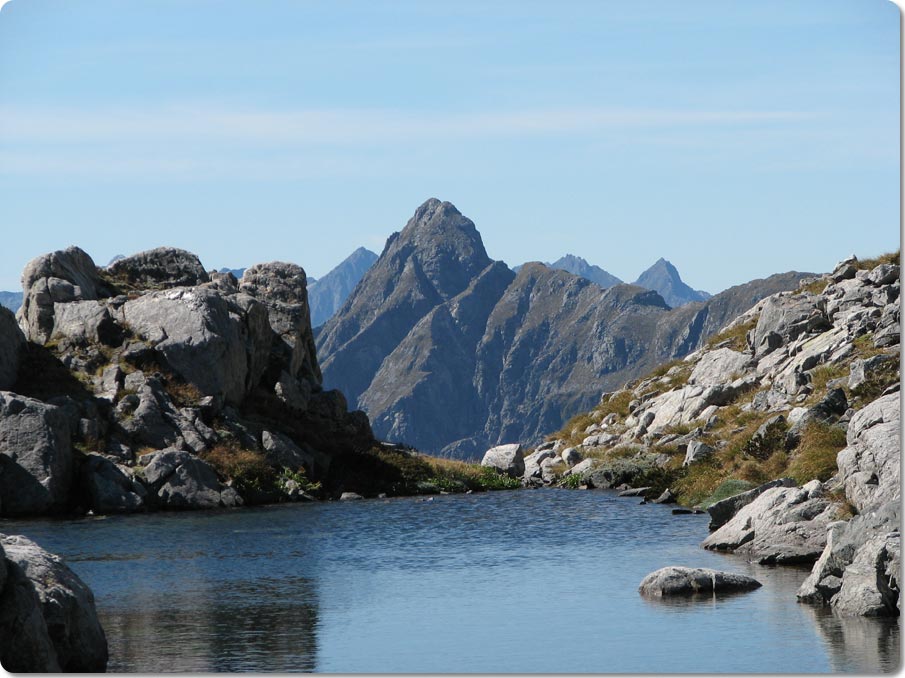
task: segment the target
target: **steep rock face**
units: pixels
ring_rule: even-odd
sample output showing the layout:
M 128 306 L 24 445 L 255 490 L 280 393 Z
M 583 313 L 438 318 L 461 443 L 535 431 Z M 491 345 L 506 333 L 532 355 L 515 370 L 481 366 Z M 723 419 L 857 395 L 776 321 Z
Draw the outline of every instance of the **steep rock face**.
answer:
M 901 450 L 899 443 L 901 430 L 900 409 L 900 393 L 896 392 L 882 397 L 872 402 L 853 416 L 847 431 L 847 447 L 838 454 L 837 461 L 846 495 L 859 512 L 867 512 L 892 501 L 898 501 L 901 493 L 900 480 Z
M 69 496 L 73 466 L 69 423 L 61 408 L 8 392 L 0 392 L 0 511 L 5 515 L 17 515 L 49 512 L 64 507 Z
M 515 276 L 502 262 L 494 262 L 477 277 L 467 289 L 448 302 L 437 307 L 423 317 L 383 362 L 359 402 L 370 414 L 373 426 L 379 436 L 392 440 L 401 440 L 425 450 L 440 450 L 451 442 L 467 438 L 483 426 L 484 416 L 480 397 L 474 384 L 476 365 L 475 349 L 494 305 Z
M 315 348 L 307 287 L 307 276 L 301 267 L 290 263 L 273 262 L 249 267 L 238 284 L 241 291 L 259 300 L 266 306 L 270 325 L 277 336 L 272 347 L 272 363 L 279 364 L 294 378 L 300 378 L 319 385 L 322 379 Z
M 308 288 L 311 311 L 311 323 L 313 327 L 319 327 L 332 317 L 337 310 L 341 307 L 358 283 L 378 258 L 378 255 L 364 248 L 360 247 L 328 273 L 314 283 L 310 283 Z
M 12 312 L 5 308 L 0 308 L 0 389 L 9 388 L 16 380 L 20 358 L 20 351 L 24 343 L 24 338 Z
M 694 301 L 704 301 L 712 296 L 706 292 L 694 290 L 683 282 L 676 268 L 667 260 L 661 258 L 639 276 L 633 284 L 647 289 L 657 291 L 670 307 L 675 308 Z
M 473 224 L 447 203 L 427 201 L 400 234 L 391 237 L 383 253 L 340 310 L 323 328 L 317 339 L 326 382 L 370 414 L 378 437 L 405 442 L 432 453 L 476 460 L 489 446 L 514 440 L 532 442 L 559 426 L 568 417 L 595 404 L 601 389 L 614 388 L 662 362 L 700 348 L 705 338 L 769 293 L 796 286 L 801 276 L 792 272 L 734 288 L 703 303 L 689 304 L 672 312 L 656 292 L 621 284 L 605 290 L 581 277 L 534 262 L 523 265 L 516 276 L 501 262 L 490 263 Z
M 474 278 L 491 263 L 474 224 L 449 203 L 431 199 L 421 205 L 402 231 L 390 236 L 378 262 L 371 267 L 342 308 L 324 327 L 317 337 L 317 347 L 326 384 L 342 391 L 350 402 L 358 402 L 383 361 L 430 310 L 464 291 Z
M 622 283 L 623 281 L 598 266 L 591 264 L 581 257 L 572 254 L 568 254 L 553 262 L 546 265 L 551 268 L 559 270 L 563 270 L 588 280 L 596 284 L 605 289 Z

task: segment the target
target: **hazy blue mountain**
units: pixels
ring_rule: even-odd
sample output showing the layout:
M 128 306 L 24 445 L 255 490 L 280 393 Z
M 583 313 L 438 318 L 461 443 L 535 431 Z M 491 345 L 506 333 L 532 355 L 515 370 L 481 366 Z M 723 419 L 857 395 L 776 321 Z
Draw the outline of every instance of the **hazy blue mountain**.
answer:
M 571 254 L 567 254 L 556 261 L 547 265 L 551 268 L 566 271 L 591 281 L 605 289 L 624 282 L 622 280 L 596 265 L 593 265 L 581 257 Z
M 312 326 L 317 327 L 326 322 L 342 305 L 358 283 L 378 258 L 378 255 L 360 246 L 348 257 L 328 273 L 316 281 L 309 279 L 308 294 Z
M 546 266 L 552 269 L 566 271 L 590 281 L 605 289 L 624 282 L 622 280 L 596 265 L 591 264 L 580 256 L 568 254 L 553 262 L 543 262 Z M 515 273 L 519 273 L 526 264 L 521 264 L 511 268 Z
M 707 292 L 693 289 L 683 282 L 676 267 L 665 259 L 660 257 L 651 267 L 641 274 L 633 284 L 658 292 L 671 307 L 675 308 L 694 301 L 704 301 L 713 296 Z
M 0 291 L 0 306 L 3 306 L 15 312 L 20 308 L 23 298 L 23 292 L 18 292 Z

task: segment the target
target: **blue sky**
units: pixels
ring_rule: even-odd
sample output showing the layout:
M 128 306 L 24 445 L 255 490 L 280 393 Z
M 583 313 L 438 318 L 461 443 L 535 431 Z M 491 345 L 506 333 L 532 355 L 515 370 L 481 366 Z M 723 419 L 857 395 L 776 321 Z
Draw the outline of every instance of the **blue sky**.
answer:
M 887 0 L 599 0 L 588 2 L 342 2 L 187 0 L 11 0 L 0 11 L 0 289 L 17 289 L 23 264 L 40 253 L 78 243 L 98 261 L 165 244 L 196 251 L 209 269 L 279 259 L 295 261 L 319 277 L 361 244 L 377 251 L 428 196 L 449 200 L 476 223 L 491 257 L 513 264 L 575 253 L 629 281 L 661 256 L 671 260 L 692 287 L 714 291 L 780 270 L 825 270 L 850 253 L 874 255 L 899 245 L 899 10 Z

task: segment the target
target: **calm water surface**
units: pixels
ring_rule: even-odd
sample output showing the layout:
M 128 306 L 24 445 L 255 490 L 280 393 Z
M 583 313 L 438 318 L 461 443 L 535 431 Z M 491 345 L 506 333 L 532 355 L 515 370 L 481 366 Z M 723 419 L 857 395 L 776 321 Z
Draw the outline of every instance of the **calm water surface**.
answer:
M 0 531 L 24 534 L 63 557 L 92 589 L 110 645 L 112 671 L 518 672 L 720 672 L 874 672 L 898 669 L 899 624 L 865 620 L 844 620 L 795 602 L 795 591 L 808 572 L 797 569 L 760 567 L 737 557 L 706 552 L 697 546 L 707 533 L 707 516 L 672 516 L 668 507 L 647 505 L 603 491 L 547 490 L 436 497 L 430 502 L 412 498 L 267 507 L 211 513 L 156 514 L 61 521 L 2 521 Z M 663 603 L 640 598 L 636 587 L 648 572 L 672 564 L 714 567 L 756 576 L 765 586 L 755 592 L 726 598 Z

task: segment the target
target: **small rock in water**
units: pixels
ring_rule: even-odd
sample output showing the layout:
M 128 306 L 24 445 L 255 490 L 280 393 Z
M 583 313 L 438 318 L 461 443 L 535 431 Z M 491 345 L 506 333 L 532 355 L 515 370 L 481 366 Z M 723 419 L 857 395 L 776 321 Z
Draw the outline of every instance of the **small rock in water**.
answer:
M 761 583 L 751 577 L 704 568 L 693 568 L 678 566 L 669 566 L 656 571 L 646 576 L 639 586 L 639 592 L 646 596 L 662 596 L 724 593 L 753 590 L 760 587 Z
M 623 490 L 619 492 L 617 496 L 622 497 L 633 497 L 644 496 L 647 491 L 651 489 L 650 487 L 641 487 L 639 488 L 632 488 Z
M 364 497 L 354 492 L 343 492 L 340 497 L 340 501 L 358 500 L 364 499 Z

